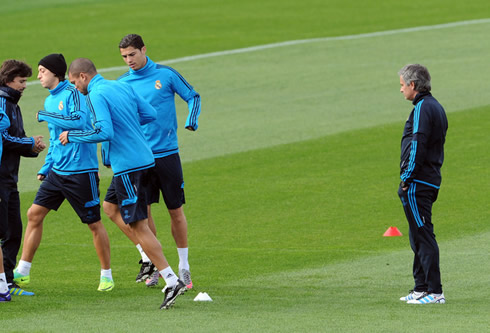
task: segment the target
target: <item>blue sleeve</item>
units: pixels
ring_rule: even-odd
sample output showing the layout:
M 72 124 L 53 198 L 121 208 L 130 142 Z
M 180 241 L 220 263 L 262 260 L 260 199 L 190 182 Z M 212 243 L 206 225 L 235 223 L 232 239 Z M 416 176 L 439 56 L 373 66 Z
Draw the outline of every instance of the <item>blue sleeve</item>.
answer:
M 10 122 L 8 117 L 5 113 L 3 109 L 0 109 L 0 132 L 1 132 L 10 127 Z
M 114 134 L 110 109 L 109 104 L 101 94 L 95 92 L 86 99 L 88 109 L 91 111 L 93 124 L 93 129 L 89 130 L 73 130 L 68 133 L 68 138 L 69 142 L 86 143 L 94 143 L 112 140 Z
M 430 112 L 429 108 L 423 107 L 423 100 L 416 105 L 414 110 L 413 129 L 413 135 L 410 154 L 409 163 L 407 168 L 401 176 L 401 180 L 408 183 L 413 181 L 416 177 L 417 171 L 423 164 L 426 158 L 427 152 L 427 139 L 430 135 L 431 127 Z
M 174 70 L 172 70 L 171 82 L 172 88 L 183 100 L 187 102 L 188 106 L 189 114 L 186 121 L 185 127 L 190 128 L 195 131 L 198 127 L 198 117 L 200 116 L 201 108 L 201 101 L 200 96 L 193 88 L 179 73 Z

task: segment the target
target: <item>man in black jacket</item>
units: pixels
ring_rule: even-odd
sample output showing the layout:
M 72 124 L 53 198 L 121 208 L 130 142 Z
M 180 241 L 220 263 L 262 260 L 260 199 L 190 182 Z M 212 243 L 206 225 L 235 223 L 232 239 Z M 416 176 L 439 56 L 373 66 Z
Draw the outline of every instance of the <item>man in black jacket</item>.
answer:
M 401 181 L 398 193 L 404 208 L 405 214 L 409 224 L 409 236 L 411 247 L 414 253 L 413 274 L 415 285 L 408 295 L 399 299 L 411 304 L 446 303 L 442 289 L 439 264 L 439 249 L 433 230 L 431 219 L 432 204 L 436 201 L 441 182 L 441 175 L 440 171 L 444 158 L 444 146 L 448 123 L 444 109 L 431 94 L 431 78 L 427 68 L 421 65 L 415 64 L 403 67 L 399 72 L 401 86 L 400 91 L 415 106 L 406 122 L 401 143 L 401 152 L 400 175 Z
M 8 116 L 10 123 L 10 127 L 2 133 L 3 150 L 0 167 L 0 238 L 2 247 L 4 270 L 11 295 L 34 295 L 13 284 L 13 273 L 16 263 L 16 258 L 20 247 L 22 236 L 22 225 L 19 194 L 17 187 L 20 157 L 36 157 L 46 146 L 42 140 L 42 136 L 26 137 L 24 129 L 21 111 L 18 103 L 26 86 L 27 80 L 32 74 L 31 68 L 23 62 L 15 60 L 6 60 L 0 68 L 0 107 Z

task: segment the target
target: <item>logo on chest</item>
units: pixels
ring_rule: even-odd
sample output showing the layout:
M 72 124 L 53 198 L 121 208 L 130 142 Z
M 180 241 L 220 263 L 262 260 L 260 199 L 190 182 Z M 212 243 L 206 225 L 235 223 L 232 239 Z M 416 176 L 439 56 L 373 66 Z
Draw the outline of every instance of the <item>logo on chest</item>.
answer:
M 60 101 L 59 106 L 58 104 L 58 108 L 60 111 L 64 109 L 63 101 Z
M 160 80 L 156 80 L 155 85 L 155 89 L 156 89 L 158 90 L 162 88 L 162 84 L 161 84 Z

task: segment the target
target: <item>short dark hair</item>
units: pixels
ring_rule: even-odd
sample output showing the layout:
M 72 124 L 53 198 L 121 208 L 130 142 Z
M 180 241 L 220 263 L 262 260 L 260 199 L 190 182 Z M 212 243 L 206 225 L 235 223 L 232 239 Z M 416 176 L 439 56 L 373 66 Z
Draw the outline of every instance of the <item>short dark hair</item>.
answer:
M 32 77 L 32 70 L 30 66 L 24 62 L 12 59 L 4 61 L 0 68 L 0 85 L 4 86 L 8 83 L 13 82 L 16 77 Z
M 92 75 L 98 74 L 95 66 L 91 60 L 87 58 L 78 58 L 72 61 L 67 72 L 73 76 L 77 77 L 83 72 Z
M 122 38 L 122 39 L 119 44 L 119 49 L 124 48 L 133 47 L 137 49 L 141 50 L 145 45 L 141 36 L 137 34 L 129 34 Z

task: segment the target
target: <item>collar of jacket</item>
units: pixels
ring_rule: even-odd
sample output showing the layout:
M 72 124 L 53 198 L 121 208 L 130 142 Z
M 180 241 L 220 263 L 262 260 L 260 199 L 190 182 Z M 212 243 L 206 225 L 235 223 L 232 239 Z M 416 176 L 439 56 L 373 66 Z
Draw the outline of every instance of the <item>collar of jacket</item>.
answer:
M 422 99 L 427 96 L 431 96 L 431 93 L 429 92 L 419 92 L 415 97 L 412 102 L 413 105 L 415 105 Z
M 0 86 L 0 96 L 7 98 L 15 104 L 17 104 L 20 99 L 21 95 L 22 94 L 18 91 L 7 86 Z
M 154 63 L 148 56 L 146 57 L 147 61 L 144 67 L 137 70 L 134 70 L 130 68 L 130 73 L 133 74 L 139 75 L 143 75 L 151 68 L 153 68 L 154 64 Z

